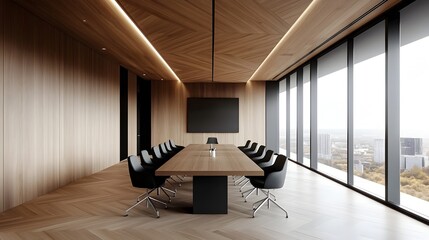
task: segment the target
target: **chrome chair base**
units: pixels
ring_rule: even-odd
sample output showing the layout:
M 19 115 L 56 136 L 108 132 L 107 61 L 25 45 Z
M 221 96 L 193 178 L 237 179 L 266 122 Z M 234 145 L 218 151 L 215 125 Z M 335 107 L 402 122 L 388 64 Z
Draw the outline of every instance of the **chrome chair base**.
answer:
M 137 202 L 125 211 L 124 217 L 128 216 L 128 212 L 135 207 L 144 202 L 146 202 L 146 207 L 148 207 L 150 206 L 153 210 L 155 214 L 155 215 L 158 219 L 160 217 L 159 212 L 155 206 L 154 203 L 158 203 L 164 205 L 165 208 L 167 208 L 167 204 L 161 201 L 150 196 L 150 192 L 151 193 L 156 189 L 160 189 L 159 188 L 155 188 L 148 191 L 147 189 L 147 192 L 138 196 L 137 198 Z M 146 195 L 147 196 L 142 199 L 139 198 L 144 195 Z M 156 190 L 158 191 L 160 190 Z
M 245 197 L 245 200 L 243 201 L 247 202 L 247 198 L 251 195 L 256 191 L 256 195 L 259 195 L 259 190 L 265 194 L 266 195 L 268 195 L 268 192 L 266 190 L 260 189 L 254 187 L 252 188 L 247 190 L 243 192 L 242 193 L 242 197 Z M 274 199 L 275 202 L 276 200 L 276 198 L 274 194 L 273 193 L 269 193 Z M 244 195 L 245 193 L 249 193 L 245 196 Z
M 271 197 L 272 193 L 271 195 L 270 190 L 268 190 L 267 193 L 267 197 L 258 201 L 253 204 L 253 218 L 254 218 L 257 211 L 266 203 L 267 203 L 268 207 L 269 210 L 270 208 L 270 203 L 273 203 L 278 207 L 286 214 L 286 218 L 288 218 L 288 212 L 274 200 Z M 256 207 L 254 207 L 258 204 L 260 204 Z

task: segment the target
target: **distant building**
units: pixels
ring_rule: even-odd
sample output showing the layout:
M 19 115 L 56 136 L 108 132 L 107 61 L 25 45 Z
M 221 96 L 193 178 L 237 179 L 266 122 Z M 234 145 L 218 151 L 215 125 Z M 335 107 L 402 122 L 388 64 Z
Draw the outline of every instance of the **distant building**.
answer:
M 422 138 L 402 138 L 400 139 L 401 145 L 401 155 L 411 155 L 409 156 L 416 155 L 422 155 L 422 148 L 423 150 L 422 143 L 423 143 Z
M 332 157 L 332 153 L 331 148 L 332 150 L 332 145 L 331 141 L 330 134 L 319 134 L 318 137 L 318 157 L 322 159 L 331 159 Z
M 422 138 L 402 138 L 400 139 L 401 145 L 400 168 L 402 170 L 408 170 L 413 168 L 414 167 L 422 168 L 424 167 L 428 167 L 429 163 L 428 156 L 423 155 L 423 142 Z
M 354 172 L 359 172 L 357 173 L 363 174 L 364 170 L 364 167 L 361 161 L 359 160 L 354 160 Z
M 383 139 L 375 139 L 374 142 L 374 162 L 377 163 L 384 163 L 385 161 L 385 140 Z
M 400 169 L 403 170 L 409 170 L 413 168 L 414 167 L 420 168 L 429 167 L 429 161 L 428 156 L 420 155 L 401 155 L 400 160 Z

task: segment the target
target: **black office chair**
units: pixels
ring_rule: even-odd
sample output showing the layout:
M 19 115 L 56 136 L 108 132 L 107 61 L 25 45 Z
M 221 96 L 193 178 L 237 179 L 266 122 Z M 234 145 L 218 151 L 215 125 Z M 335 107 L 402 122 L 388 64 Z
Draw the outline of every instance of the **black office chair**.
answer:
M 158 167 L 164 164 L 168 159 L 161 154 L 160 146 L 158 144 L 157 146 L 153 146 L 151 149 L 152 156 L 152 160 Z
M 243 152 L 248 151 L 252 146 L 250 142 L 248 146 L 243 148 L 238 148 Z
M 178 153 L 180 150 L 178 148 L 174 148 L 169 140 L 165 142 L 165 143 L 167 150 L 167 151 L 175 153 L 174 154 L 174 155 Z
M 273 160 L 272 155 L 273 157 L 274 153 L 272 150 L 267 150 L 263 156 L 264 157 L 256 157 L 251 159 L 259 166 L 262 167 L 270 166 L 274 163 L 272 162 L 270 165 L 271 160 Z
M 216 137 L 208 137 L 206 145 L 207 144 L 218 144 L 218 141 Z
M 266 148 L 264 145 L 260 145 L 257 151 L 255 152 L 248 153 L 246 154 L 249 158 L 253 159 L 252 158 L 263 156 L 265 154 Z
M 243 149 L 242 152 L 244 152 L 246 155 L 253 152 L 257 150 L 256 149 L 258 145 L 258 144 L 257 142 L 253 142 L 250 147 L 251 148 Z
M 166 153 L 169 159 L 178 153 L 178 151 L 174 151 L 172 147 L 171 148 L 170 143 L 171 142 L 167 141 L 163 143 L 164 147 L 165 145 L 165 150 L 168 152 Z M 178 175 L 175 176 L 179 179 L 179 180 L 183 182 L 184 180 L 185 179 Z M 165 152 L 162 150 L 163 148 L 162 149 L 162 143 L 161 145 L 161 153 Z M 174 178 L 170 177 L 173 181 L 177 182 Z
M 179 151 L 185 148 L 184 146 L 176 145 L 174 141 L 171 139 L 169 141 L 171 146 L 175 149 L 179 150 Z
M 167 155 L 162 153 L 161 149 L 163 145 L 164 144 L 159 144 L 159 145 L 152 147 L 152 154 L 153 158 L 151 159 L 155 160 L 155 163 L 160 166 L 169 160 L 171 158 Z M 179 185 L 180 188 L 181 184 L 181 183 L 176 180 L 175 179 L 170 177 L 169 179 L 170 179 Z M 169 183 L 172 185 L 170 182 Z
M 238 146 L 239 149 L 242 150 L 249 148 L 251 143 L 251 140 L 247 140 L 246 144 L 243 146 Z
M 256 157 L 251 159 L 260 167 L 264 170 L 266 168 L 272 165 L 273 165 L 274 161 L 275 158 L 273 157 L 274 153 L 272 150 L 267 150 L 265 153 L 263 158 Z M 254 187 L 242 192 L 242 196 L 243 198 L 245 194 L 248 193 L 245 197 L 245 202 L 247 202 L 247 198 L 251 195 L 256 191 L 258 191 L 259 194 L 259 190 L 256 188 Z M 247 178 L 246 184 L 241 187 L 240 190 L 241 191 L 250 181 L 249 176 L 245 177 Z
M 155 170 L 160 166 L 157 166 L 150 156 L 147 150 L 142 150 L 141 153 L 141 163 L 143 166 L 143 167 Z
M 256 148 L 258 144 L 259 143 L 254 142 L 255 143 L 252 143 L 250 147 L 245 149 L 240 150 L 247 155 L 256 153 Z M 247 179 L 243 176 L 241 176 L 241 177 L 234 181 L 234 185 L 240 184 Z
M 174 154 L 173 152 L 169 152 L 166 147 L 166 144 L 165 143 L 161 143 L 159 144 L 161 151 L 161 153 L 166 160 L 167 158 L 167 162 L 172 156 L 173 158 Z
M 142 164 L 145 168 L 150 169 L 154 171 L 160 166 L 155 165 L 147 150 L 142 150 L 141 152 Z M 171 197 L 166 193 L 168 192 L 172 193 L 174 198 L 176 195 L 177 189 L 173 190 L 167 188 L 163 186 L 160 187 L 160 188 L 169 199 L 170 203 L 171 201 Z M 170 175 L 166 180 L 166 182 L 170 183 L 171 186 L 174 186 L 167 180 L 172 177 Z M 158 196 L 159 194 L 159 189 L 157 192 Z
M 143 202 L 147 201 L 147 205 L 152 207 L 155 213 L 157 218 L 159 218 L 159 212 L 156 208 L 154 204 L 155 202 L 164 205 L 165 208 L 167 208 L 167 204 L 161 201 L 150 196 L 150 193 L 159 188 L 165 183 L 166 177 L 158 177 L 154 175 L 154 171 L 149 169 L 144 168 L 139 158 L 134 155 L 128 156 L 128 167 L 132 185 L 137 188 L 146 188 L 146 193 L 141 195 L 137 198 L 137 202 L 132 206 L 126 210 L 124 216 L 128 216 L 128 212 L 135 207 Z M 143 199 L 139 199 L 142 195 L 146 195 Z
M 255 158 L 259 158 L 265 155 L 266 149 L 267 148 L 263 145 L 260 145 L 258 149 L 250 153 L 246 152 L 245 153 L 248 157 L 252 159 Z M 234 183 L 237 185 L 242 185 L 240 188 L 240 192 L 249 182 L 248 178 L 242 177 L 238 180 L 241 180 Z
M 264 177 L 250 177 L 250 182 L 255 188 L 267 190 L 267 197 L 254 203 L 253 206 L 253 217 L 255 217 L 256 212 L 266 203 L 268 203 L 268 208 L 270 207 L 270 203 L 273 203 L 286 213 L 286 218 L 288 218 L 288 212 L 276 202 L 272 198 L 270 192 L 271 189 L 278 189 L 283 187 L 285 180 L 287 169 L 287 157 L 283 155 L 278 155 L 273 165 L 264 169 Z M 260 204 L 257 206 L 255 205 Z

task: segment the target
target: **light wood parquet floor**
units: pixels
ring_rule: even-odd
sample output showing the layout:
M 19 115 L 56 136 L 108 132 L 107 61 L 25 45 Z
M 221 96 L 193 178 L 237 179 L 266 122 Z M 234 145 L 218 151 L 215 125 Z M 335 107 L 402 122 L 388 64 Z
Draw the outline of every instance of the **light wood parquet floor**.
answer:
M 36 199 L 0 214 L 0 239 L 165 239 L 316 239 L 429 239 L 429 226 L 421 223 L 293 163 L 289 163 L 288 171 L 284 188 L 274 192 L 278 202 L 289 211 L 289 219 L 285 218 L 283 212 L 273 205 L 269 210 L 265 207 L 258 212 L 256 218 L 251 217 L 252 203 L 262 198 L 262 195 L 250 197 L 249 202 L 245 204 L 237 186 L 232 185 L 232 178 L 229 179 L 229 213 L 225 215 L 196 215 L 190 214 L 192 203 L 192 178 L 188 177 L 178 191 L 177 195 L 167 209 L 159 208 L 161 218 L 154 218 L 152 211 L 143 204 L 131 211 L 128 217 L 123 217 L 124 210 L 133 204 L 137 195 L 145 191 L 131 187 L 126 162 L 122 162 L 105 170 L 82 179 Z M 165 199 L 161 194 L 158 198 Z

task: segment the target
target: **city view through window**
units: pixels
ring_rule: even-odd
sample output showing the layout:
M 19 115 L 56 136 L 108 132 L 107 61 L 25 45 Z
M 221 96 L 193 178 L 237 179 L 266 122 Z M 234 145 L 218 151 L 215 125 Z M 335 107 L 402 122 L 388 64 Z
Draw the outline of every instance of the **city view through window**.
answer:
M 347 43 L 341 45 L 317 59 L 317 170 L 344 182 L 347 182 L 347 151 L 353 151 L 353 185 L 380 198 L 385 200 L 386 157 L 385 120 L 386 108 L 386 85 L 385 20 L 353 38 L 353 122 L 353 149 L 347 149 L 348 116 Z M 399 153 L 400 199 L 400 206 L 429 217 L 429 111 L 425 109 L 428 102 L 429 80 L 427 73 L 429 65 L 427 59 L 429 52 L 429 1 L 418 1 L 401 10 L 400 51 L 400 107 L 400 133 L 398 155 Z M 296 99 L 297 95 L 296 82 L 291 82 L 289 91 L 281 87 L 279 108 L 280 118 L 280 150 L 286 153 L 286 121 L 288 117 L 291 124 L 290 131 L 291 153 L 295 153 L 297 140 L 302 142 L 304 153 L 304 164 L 309 166 L 310 158 L 310 66 L 303 67 L 303 79 L 296 79 L 303 82 L 303 139 L 296 139 Z M 290 93 L 290 116 L 286 116 L 286 95 Z
M 401 32 L 400 63 L 400 125 L 401 147 L 400 167 L 401 171 L 400 185 L 401 197 L 401 205 L 418 212 L 425 211 L 426 216 L 429 216 L 429 127 L 428 121 L 429 117 L 429 112 L 426 107 L 428 102 L 427 93 L 429 90 L 429 78 L 427 74 L 428 69 L 429 41 L 429 1 L 417 1 L 401 11 Z M 416 197 L 416 198 L 409 197 L 409 195 Z

